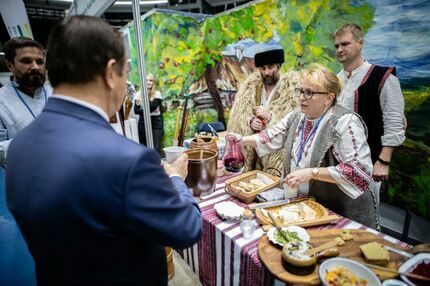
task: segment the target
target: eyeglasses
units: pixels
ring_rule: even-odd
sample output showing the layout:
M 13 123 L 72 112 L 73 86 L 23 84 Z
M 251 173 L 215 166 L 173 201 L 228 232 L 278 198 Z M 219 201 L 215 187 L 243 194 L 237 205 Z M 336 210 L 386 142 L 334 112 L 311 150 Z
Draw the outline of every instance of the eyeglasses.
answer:
M 307 90 L 303 90 L 302 88 L 296 88 L 295 91 L 295 95 L 296 97 L 300 97 L 303 94 L 305 100 L 310 100 L 316 94 L 328 94 L 328 92 L 319 92 Z

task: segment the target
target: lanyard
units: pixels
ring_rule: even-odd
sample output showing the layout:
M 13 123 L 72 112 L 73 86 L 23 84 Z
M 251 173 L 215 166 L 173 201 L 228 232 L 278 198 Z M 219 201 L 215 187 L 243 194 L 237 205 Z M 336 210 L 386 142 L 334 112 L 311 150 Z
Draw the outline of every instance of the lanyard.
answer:
M 24 100 L 18 91 L 14 84 L 12 84 L 13 89 L 15 90 L 16 94 L 21 101 L 25 106 L 31 114 L 34 117 L 32 118 L 36 118 L 35 114 L 33 112 L 29 106 Z M 47 100 L 47 96 L 46 91 L 44 87 L 42 87 L 44 93 L 45 103 L 46 105 Z
M 302 128 L 302 132 L 301 137 L 298 154 L 298 158 L 296 164 L 296 166 L 297 168 L 302 158 L 304 150 L 306 145 L 310 139 L 314 134 L 318 128 L 318 127 L 320 123 L 326 114 L 328 112 L 326 111 L 315 124 L 312 129 L 305 141 L 304 139 L 305 125 L 307 119 L 306 115 L 303 121 Z

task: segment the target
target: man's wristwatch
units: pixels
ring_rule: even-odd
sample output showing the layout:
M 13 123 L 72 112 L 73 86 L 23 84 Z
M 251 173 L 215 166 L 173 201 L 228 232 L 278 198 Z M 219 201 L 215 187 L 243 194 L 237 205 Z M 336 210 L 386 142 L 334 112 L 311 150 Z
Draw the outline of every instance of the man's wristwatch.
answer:
M 311 172 L 312 172 L 312 178 L 316 179 L 318 176 L 319 172 L 319 168 L 313 168 Z

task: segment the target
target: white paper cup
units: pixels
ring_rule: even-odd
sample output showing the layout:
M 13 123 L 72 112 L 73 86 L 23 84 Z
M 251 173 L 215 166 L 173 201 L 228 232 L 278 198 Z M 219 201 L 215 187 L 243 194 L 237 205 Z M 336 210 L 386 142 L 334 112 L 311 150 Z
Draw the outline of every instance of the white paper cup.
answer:
M 283 184 L 284 189 L 284 193 L 285 199 L 287 199 L 294 198 L 298 196 L 298 186 L 294 187 L 295 188 L 290 188 L 287 184 Z
M 163 148 L 164 153 L 165 151 L 166 157 L 166 161 L 169 163 L 171 163 L 175 161 L 179 156 L 185 152 L 186 148 L 177 146 L 173 146 L 169 147 Z

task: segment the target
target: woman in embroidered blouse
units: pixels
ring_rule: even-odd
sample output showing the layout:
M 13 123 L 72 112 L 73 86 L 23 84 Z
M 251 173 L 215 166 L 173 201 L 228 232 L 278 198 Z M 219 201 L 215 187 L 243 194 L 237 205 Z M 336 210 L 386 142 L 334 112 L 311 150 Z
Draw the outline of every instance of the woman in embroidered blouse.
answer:
M 297 110 L 290 113 L 277 124 L 271 128 L 254 135 L 243 137 L 243 144 L 254 146 L 259 156 L 264 156 L 281 148 L 286 148 L 285 171 L 286 176 L 284 182 L 291 188 L 299 187 L 299 194 L 313 196 L 326 207 L 344 216 L 374 228 L 379 228 L 379 211 L 372 176 L 372 165 L 369 146 L 366 141 L 367 133 L 366 127 L 359 116 L 336 104 L 336 97 L 340 94 L 341 86 L 336 75 L 324 67 L 315 65 L 300 71 L 301 85 L 296 90 L 296 94 L 299 98 L 301 110 Z

